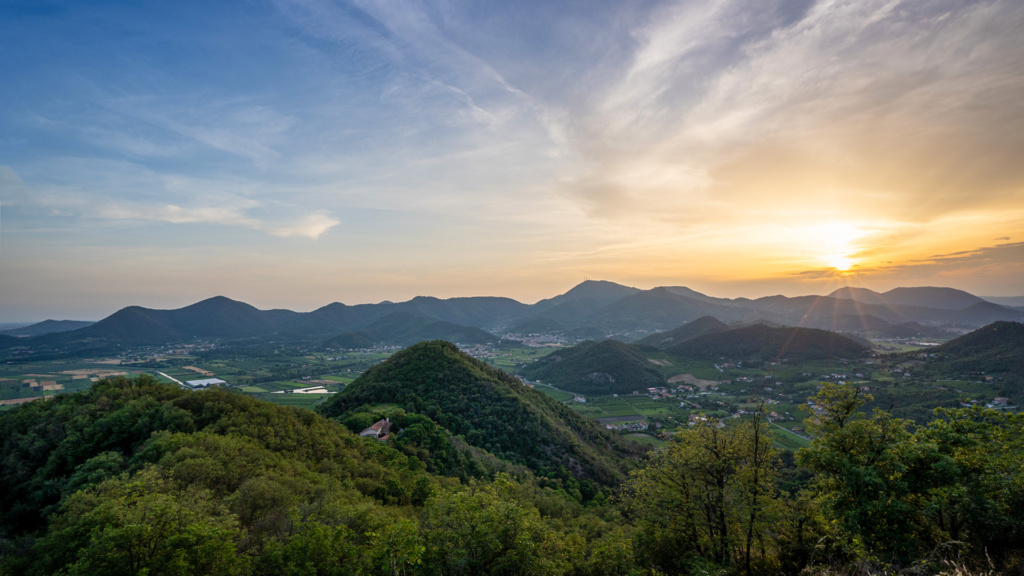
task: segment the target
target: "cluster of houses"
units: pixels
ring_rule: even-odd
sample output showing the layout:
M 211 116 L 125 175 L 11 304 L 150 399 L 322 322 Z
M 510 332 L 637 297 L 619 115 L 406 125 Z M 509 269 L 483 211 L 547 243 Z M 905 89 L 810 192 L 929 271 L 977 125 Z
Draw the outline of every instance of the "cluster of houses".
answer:
M 1010 404 L 1010 399 L 1007 397 L 997 397 L 987 404 L 977 400 L 972 400 L 959 403 L 963 407 L 971 407 L 979 405 L 983 405 L 988 408 L 998 409 L 1007 408 Z
M 672 394 L 667 388 L 661 387 L 654 387 L 650 388 L 647 388 L 647 392 L 650 397 L 654 399 L 660 399 L 671 398 Z

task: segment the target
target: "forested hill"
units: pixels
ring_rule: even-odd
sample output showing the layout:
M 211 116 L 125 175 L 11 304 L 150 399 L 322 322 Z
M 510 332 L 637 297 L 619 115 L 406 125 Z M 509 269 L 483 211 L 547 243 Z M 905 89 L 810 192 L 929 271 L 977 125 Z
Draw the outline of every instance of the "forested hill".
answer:
M 359 438 L 337 424 L 309 411 L 279 407 L 226 391 L 190 392 L 143 377 L 134 380 L 120 379 L 98 382 L 90 391 L 29 403 L 0 417 L 0 574 L 141 574 L 144 567 L 152 574 L 233 574 L 251 572 L 260 564 L 269 573 L 283 573 L 290 563 L 317 562 L 317 556 L 302 557 L 316 542 L 354 574 L 364 534 L 394 524 L 399 506 L 421 505 L 439 483 L 396 451 Z
M 663 349 L 696 337 L 723 331 L 729 329 L 726 324 L 711 316 L 704 316 L 672 330 L 656 333 L 639 340 L 636 344 L 652 346 Z
M 527 466 L 544 476 L 555 476 L 563 468 L 579 478 L 607 486 L 621 482 L 644 450 L 638 445 L 624 441 L 564 405 L 525 385 L 518 380 L 461 352 L 452 344 L 442 341 L 428 341 L 407 348 L 367 371 L 340 393 L 328 399 L 318 410 L 326 416 L 343 417 L 379 404 L 395 404 L 410 412 L 424 415 L 472 445 L 483 448 L 504 459 Z
M 642 352 L 634 346 L 614 340 L 604 340 L 599 342 L 586 341 L 575 346 L 553 352 L 522 369 L 522 375 L 571 391 L 590 394 L 624 393 L 665 385 L 665 378 L 647 359 Z
M 714 359 L 721 357 L 744 361 L 772 361 L 781 359 L 802 360 L 833 358 L 852 358 L 862 356 L 868 352 L 867 347 L 845 336 L 825 330 L 805 328 L 771 327 L 759 323 L 749 326 L 697 337 L 668 348 L 668 352 L 688 357 Z
M 934 348 L 930 351 L 939 358 L 929 363 L 931 368 L 942 373 L 981 373 L 998 376 L 1008 383 L 1008 389 L 1016 391 L 1024 388 L 1024 324 L 1017 322 L 996 322 Z
M 487 480 L 460 484 L 459 480 L 429 474 L 421 461 L 386 444 L 357 436 L 342 426 L 311 411 L 276 406 L 225 390 L 187 391 L 144 377 L 100 381 L 88 392 L 28 403 L 0 417 L 0 575 L 46 576 L 57 574 L 170 576 L 200 574 L 261 576 L 415 574 L 426 576 L 449 574 L 602 574 L 608 557 L 590 550 L 630 545 L 617 526 L 593 516 L 566 492 L 538 486 L 532 476 L 488 475 Z

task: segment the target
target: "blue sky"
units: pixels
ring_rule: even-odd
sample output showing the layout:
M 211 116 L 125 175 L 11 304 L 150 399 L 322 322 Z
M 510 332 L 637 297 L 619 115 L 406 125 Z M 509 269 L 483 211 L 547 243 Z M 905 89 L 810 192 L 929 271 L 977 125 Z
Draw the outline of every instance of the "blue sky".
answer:
M 645 287 L 675 283 L 725 296 L 815 293 L 846 283 L 885 289 L 899 285 L 949 285 L 986 295 L 1024 295 L 1024 88 L 1021 2 L 719 0 L 696 2 L 253 2 L 0 2 L 0 171 L 0 321 L 102 317 L 127 304 L 174 308 L 219 293 L 260 306 L 308 310 L 333 301 L 352 303 L 434 296 L 505 295 L 529 302 L 561 292 L 589 276 Z

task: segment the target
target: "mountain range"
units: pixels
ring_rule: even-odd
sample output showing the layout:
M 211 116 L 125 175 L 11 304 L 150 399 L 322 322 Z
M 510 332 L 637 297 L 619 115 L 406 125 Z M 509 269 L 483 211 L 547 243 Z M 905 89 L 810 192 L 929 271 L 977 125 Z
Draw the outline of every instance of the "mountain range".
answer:
M 345 333 L 353 333 L 352 342 L 405 342 L 403 335 L 380 329 L 379 322 L 391 315 L 406 319 L 404 327 L 395 329 L 408 334 L 412 317 L 420 327 L 440 321 L 447 323 L 445 330 L 469 334 L 472 328 L 513 337 L 539 332 L 560 333 L 573 339 L 606 337 L 614 334 L 647 333 L 670 330 L 709 315 L 724 323 L 752 322 L 833 330 L 875 336 L 923 336 L 948 329 L 972 329 L 998 321 L 1024 321 L 1024 311 L 997 304 L 960 290 L 933 287 L 899 288 L 882 293 L 862 288 L 842 288 L 824 296 L 772 296 L 755 299 L 712 297 L 679 285 L 643 290 L 605 281 L 585 281 L 565 293 L 530 305 L 499 297 L 434 298 L 421 296 L 400 303 L 388 302 L 350 306 L 336 302 L 310 312 L 260 309 L 219 295 L 180 309 L 162 310 L 130 306 L 86 327 L 56 333 L 42 324 L 21 328 L 21 335 L 46 332 L 52 333 L 0 340 L 0 347 L 60 348 L 65 346 L 152 345 L 202 338 L 249 338 L 296 339 L 318 343 Z M 424 337 L 446 337 L 443 332 Z

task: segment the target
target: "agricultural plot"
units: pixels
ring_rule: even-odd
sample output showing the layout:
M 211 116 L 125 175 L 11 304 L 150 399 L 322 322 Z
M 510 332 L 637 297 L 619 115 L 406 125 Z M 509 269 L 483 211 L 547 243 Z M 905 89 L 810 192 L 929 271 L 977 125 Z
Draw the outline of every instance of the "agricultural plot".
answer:
M 72 393 L 88 390 L 96 380 L 106 377 L 132 374 L 126 367 L 117 366 L 118 361 L 100 359 L 81 361 L 56 361 L 17 365 L 13 364 L 0 366 L 0 409 L 10 409 L 25 402 L 53 396 L 59 394 Z
M 573 393 L 561 390 L 548 385 L 536 384 L 535 389 L 550 397 L 556 401 L 560 402 L 564 402 L 572 399 L 574 395 Z
M 667 446 L 668 442 L 651 435 L 642 433 L 632 433 L 624 435 L 626 439 L 643 444 L 647 444 L 656 448 L 661 448 Z
M 502 349 L 498 355 L 486 359 L 487 363 L 494 367 L 505 371 L 510 374 L 515 374 L 519 369 L 552 352 L 554 348 L 546 347 L 535 348 L 531 347 L 516 347 L 514 348 Z
M 774 437 L 774 445 L 778 448 L 795 451 L 810 445 L 810 441 L 783 427 L 774 424 L 770 427 Z
M 662 365 L 658 367 L 668 378 L 683 374 L 689 374 L 701 380 L 711 380 L 716 381 L 721 379 L 721 372 L 715 367 L 713 362 L 699 361 L 676 357 L 666 354 L 664 360 L 668 361 L 670 365 Z
M 301 408 L 312 409 L 325 400 L 326 395 L 298 394 L 260 394 L 255 397 L 265 401 L 284 406 L 289 406 Z

